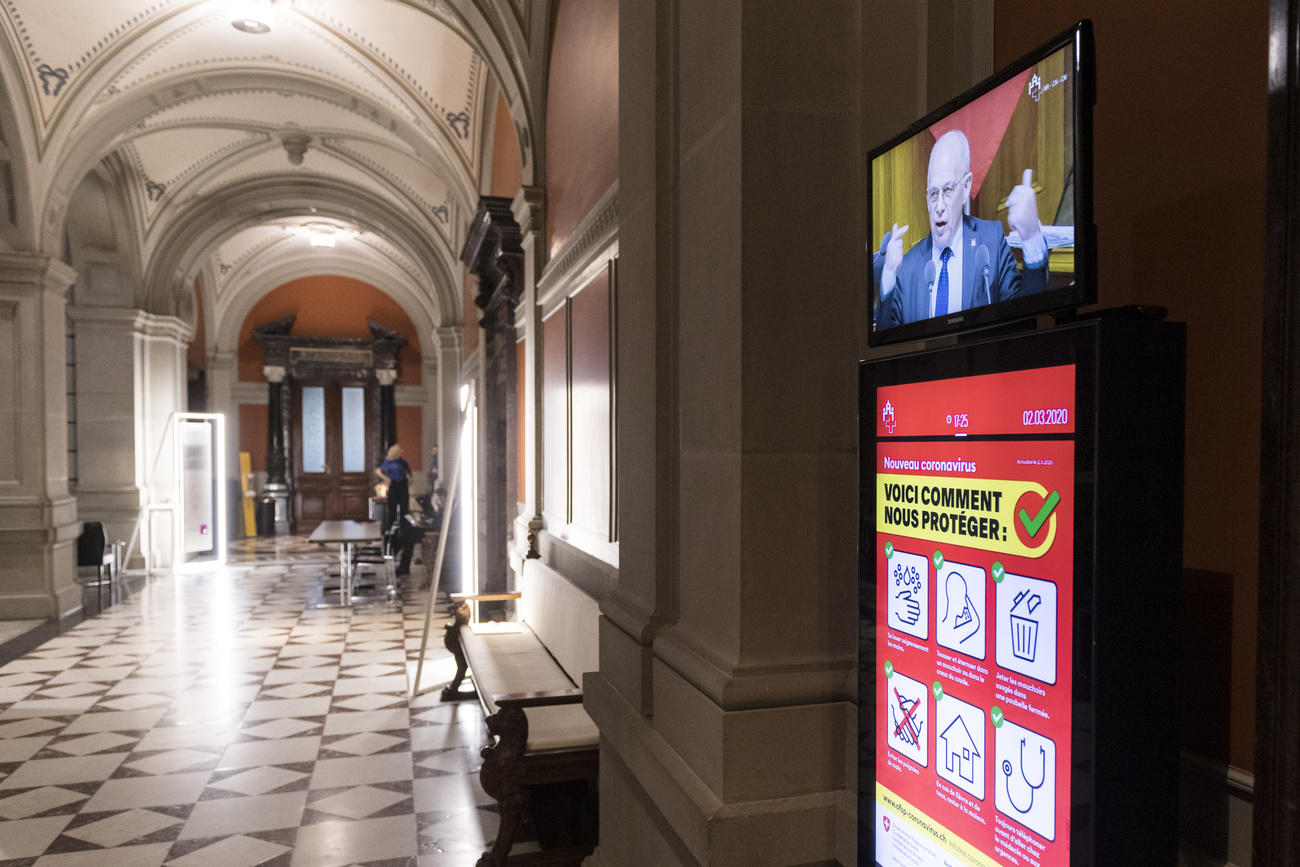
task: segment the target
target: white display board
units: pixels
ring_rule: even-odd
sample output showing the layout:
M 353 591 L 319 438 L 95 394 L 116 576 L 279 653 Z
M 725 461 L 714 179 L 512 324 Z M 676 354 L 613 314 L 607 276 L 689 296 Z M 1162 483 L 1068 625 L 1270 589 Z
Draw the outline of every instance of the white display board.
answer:
M 173 417 L 173 440 L 176 450 L 176 508 L 174 512 L 176 565 L 182 565 L 187 562 L 224 562 L 226 553 L 227 522 L 225 480 L 225 442 L 224 415 L 209 413 L 175 413 Z

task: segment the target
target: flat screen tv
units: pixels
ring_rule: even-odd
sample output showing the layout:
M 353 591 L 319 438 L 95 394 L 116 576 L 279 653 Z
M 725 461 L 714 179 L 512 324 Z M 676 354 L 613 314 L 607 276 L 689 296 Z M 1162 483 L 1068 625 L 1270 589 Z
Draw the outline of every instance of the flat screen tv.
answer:
M 876 345 L 976 329 L 1095 302 L 1095 233 L 1091 205 L 1091 116 L 1094 99 L 1094 57 L 1091 23 L 1085 20 L 925 117 L 869 153 L 868 188 L 871 316 L 870 345 Z

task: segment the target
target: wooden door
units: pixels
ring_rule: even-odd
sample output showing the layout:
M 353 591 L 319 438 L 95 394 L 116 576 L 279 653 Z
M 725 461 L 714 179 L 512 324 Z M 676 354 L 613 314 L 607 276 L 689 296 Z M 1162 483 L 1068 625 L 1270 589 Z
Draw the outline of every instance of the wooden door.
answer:
M 295 380 L 293 389 L 294 483 L 296 529 L 298 533 L 309 533 L 323 520 L 351 519 L 366 520 L 368 512 L 368 500 L 374 480 L 372 458 L 375 453 L 376 423 L 372 409 L 372 386 L 364 382 L 331 380 Z

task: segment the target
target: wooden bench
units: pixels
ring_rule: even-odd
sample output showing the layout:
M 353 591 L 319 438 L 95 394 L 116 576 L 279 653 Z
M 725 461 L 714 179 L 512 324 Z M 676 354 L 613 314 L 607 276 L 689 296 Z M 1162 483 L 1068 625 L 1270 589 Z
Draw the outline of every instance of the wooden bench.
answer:
M 469 697 L 458 689 L 469 667 L 493 742 L 482 750 L 481 785 L 499 803 L 500 829 L 493 845 L 477 862 L 480 867 L 544 860 L 548 863 L 577 863 L 592 852 L 594 841 L 572 840 L 573 834 L 559 834 L 563 851 L 548 849 L 539 854 L 509 857 L 530 790 L 545 784 L 572 782 L 580 788 L 597 777 L 599 731 L 583 708 L 580 684 L 584 672 L 598 670 L 598 602 L 539 560 L 528 560 L 521 566 L 516 593 L 454 595 L 454 620 L 446 628 L 445 645 L 457 661 L 456 677 L 442 692 L 443 701 Z M 518 624 L 470 623 L 470 602 L 517 600 Z M 546 832 L 534 809 L 534 821 L 544 846 Z

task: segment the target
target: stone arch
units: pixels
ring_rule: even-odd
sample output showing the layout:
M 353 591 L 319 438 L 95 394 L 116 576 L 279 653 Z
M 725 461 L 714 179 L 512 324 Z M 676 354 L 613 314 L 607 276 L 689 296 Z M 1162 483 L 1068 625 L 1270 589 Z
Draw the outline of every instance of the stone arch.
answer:
M 478 195 L 476 185 L 464 170 L 453 144 L 440 132 L 423 129 L 398 114 L 378 107 L 360 105 L 356 96 L 337 84 L 266 70 L 215 70 L 197 75 L 178 75 L 160 80 L 147 90 L 125 94 L 97 111 L 95 121 L 61 131 L 51 143 L 50 153 L 56 154 L 57 166 L 41 196 L 43 244 L 57 243 L 64 204 L 79 179 L 110 153 L 132 138 L 136 125 L 151 114 L 186 101 L 223 92 L 274 89 L 314 97 L 374 120 L 409 146 L 422 161 L 433 167 L 450 167 L 438 175 L 462 202 L 473 203 Z
M 168 307 L 170 295 L 200 268 L 200 263 L 223 240 L 240 229 L 282 217 L 311 215 L 350 222 L 376 234 L 395 246 L 422 270 L 419 279 L 428 281 L 437 312 L 433 315 L 438 324 L 453 324 L 459 321 L 458 285 L 445 253 L 428 233 L 419 232 L 406 215 L 395 211 L 388 202 L 369 192 L 340 183 L 291 179 L 271 184 L 259 179 L 234 185 L 215 202 L 191 210 L 168 228 L 155 247 L 162 252 L 151 260 L 145 274 L 144 284 L 150 309 Z
M 433 312 L 427 304 L 422 304 L 417 290 L 400 280 L 398 274 L 370 269 L 342 257 L 325 258 L 309 268 L 291 260 L 257 274 L 244 289 L 226 303 L 215 307 L 214 315 L 218 318 L 213 327 L 214 342 L 209 351 L 237 352 L 240 329 L 245 319 L 260 300 L 280 285 L 302 277 L 337 275 L 365 282 L 392 298 L 406 313 L 422 338 L 432 333 L 434 326 Z

